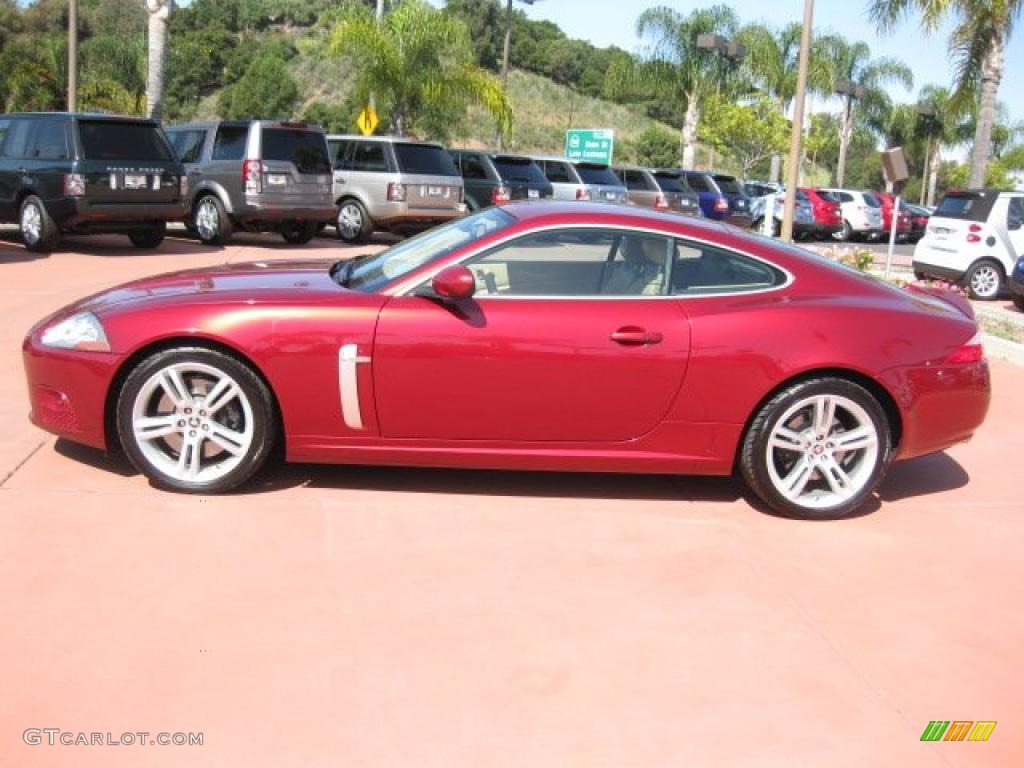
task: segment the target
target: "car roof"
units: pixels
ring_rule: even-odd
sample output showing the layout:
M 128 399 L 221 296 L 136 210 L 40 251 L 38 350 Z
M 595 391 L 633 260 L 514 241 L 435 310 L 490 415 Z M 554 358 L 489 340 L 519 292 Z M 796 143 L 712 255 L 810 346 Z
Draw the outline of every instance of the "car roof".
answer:
M 373 135 L 365 136 L 357 134 L 339 134 L 331 133 L 327 135 L 328 140 L 337 141 L 343 140 L 348 141 L 376 141 L 395 144 L 396 143 L 438 147 L 444 149 L 443 145 L 437 142 L 422 140 L 406 137 L 402 137 L 390 135 Z
M 682 223 L 691 229 L 717 235 L 733 230 L 723 223 L 713 220 L 682 217 L 677 213 L 657 211 L 649 208 L 615 205 L 598 202 L 570 201 L 529 201 L 502 204 L 501 208 L 522 221 L 540 222 L 550 218 L 553 223 L 565 217 L 580 220 L 582 225 L 606 220 L 609 225 L 659 226 L 670 225 L 677 227 Z
M 139 122 L 151 124 L 157 124 L 156 120 L 146 117 L 97 112 L 42 111 L 44 112 L 21 112 L 5 113 L 0 116 L 8 118 L 18 117 L 20 118 L 61 117 L 69 119 L 97 119 L 128 122 Z

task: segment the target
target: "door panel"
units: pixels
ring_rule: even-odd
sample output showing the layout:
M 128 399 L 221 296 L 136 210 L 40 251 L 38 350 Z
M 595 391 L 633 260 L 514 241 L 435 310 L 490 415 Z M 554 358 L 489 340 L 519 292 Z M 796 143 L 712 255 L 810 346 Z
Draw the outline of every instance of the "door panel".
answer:
M 372 361 L 377 411 L 383 437 L 524 442 L 547 441 L 599 442 L 628 440 L 643 435 L 657 425 L 672 405 L 685 374 L 689 345 L 689 325 L 680 303 L 668 298 L 578 299 L 481 298 L 453 305 L 421 297 L 395 297 L 384 307 L 378 323 Z

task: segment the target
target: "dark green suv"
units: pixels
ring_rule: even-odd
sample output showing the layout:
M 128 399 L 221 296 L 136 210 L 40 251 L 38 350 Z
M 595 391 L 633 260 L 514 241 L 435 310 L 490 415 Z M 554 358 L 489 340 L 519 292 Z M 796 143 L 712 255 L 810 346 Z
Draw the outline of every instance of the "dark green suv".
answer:
M 0 222 L 18 222 L 26 249 L 43 253 L 56 247 L 62 234 L 125 233 L 138 248 L 155 248 L 164 240 L 167 220 L 180 220 L 188 211 L 187 178 L 159 124 L 152 120 L 104 115 L 65 113 L 27 113 L 0 115 Z

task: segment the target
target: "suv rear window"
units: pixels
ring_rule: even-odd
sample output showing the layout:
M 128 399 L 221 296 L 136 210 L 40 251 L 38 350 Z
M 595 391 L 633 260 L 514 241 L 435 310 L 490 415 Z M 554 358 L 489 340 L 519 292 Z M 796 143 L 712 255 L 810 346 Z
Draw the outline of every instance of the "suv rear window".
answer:
M 980 195 L 968 193 L 950 193 L 943 198 L 933 215 L 936 217 L 958 219 L 980 222 L 986 221 L 992 206 L 991 202 Z
M 527 157 L 505 156 L 498 156 L 493 159 L 494 166 L 502 180 L 547 184 L 547 180 L 543 173 L 533 160 Z
M 622 186 L 622 182 L 618 179 L 609 167 L 605 165 L 595 165 L 580 163 L 576 167 L 578 172 L 584 183 L 589 184 L 601 185 Z
M 865 192 L 863 194 L 863 198 L 866 205 L 872 208 L 881 208 L 882 206 L 881 200 L 873 194 Z
M 722 193 L 733 195 L 744 195 L 744 192 L 735 177 L 721 175 L 717 175 L 713 177 L 719 188 Z
M 429 145 L 394 143 L 394 149 L 399 169 L 403 173 L 445 176 L 458 176 L 459 174 L 449 154 L 441 147 Z
M 654 173 L 660 187 L 663 191 L 670 192 L 683 193 L 692 191 L 686 183 L 684 177 L 669 173 Z
M 263 160 L 289 162 L 293 163 L 299 172 L 305 174 L 326 174 L 331 172 L 332 168 L 328 155 L 325 137 L 321 132 L 280 128 L 264 128 L 262 135 L 262 152 Z
M 123 121 L 93 120 L 80 120 L 77 125 L 83 153 L 83 159 L 119 161 L 174 161 L 175 157 L 162 132 L 156 125 Z

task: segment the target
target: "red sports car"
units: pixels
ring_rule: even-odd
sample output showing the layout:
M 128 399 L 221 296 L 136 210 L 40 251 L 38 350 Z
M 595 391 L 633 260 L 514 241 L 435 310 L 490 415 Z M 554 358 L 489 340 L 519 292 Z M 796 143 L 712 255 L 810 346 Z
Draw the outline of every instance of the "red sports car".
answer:
M 175 273 L 129 283 L 73 304 L 33 327 L 23 345 L 34 423 L 67 439 L 102 448 L 121 447 L 139 470 L 164 489 L 212 494 L 240 486 L 259 470 L 279 439 L 291 461 L 512 469 L 727 475 L 737 470 L 764 503 L 787 514 L 833 518 L 852 511 L 870 495 L 891 462 L 937 451 L 969 438 L 985 418 L 990 396 L 989 374 L 975 323 L 965 302 L 897 289 L 810 253 L 716 223 L 638 209 L 582 203 L 525 203 L 489 208 L 377 253 L 339 262 L 259 262 Z

